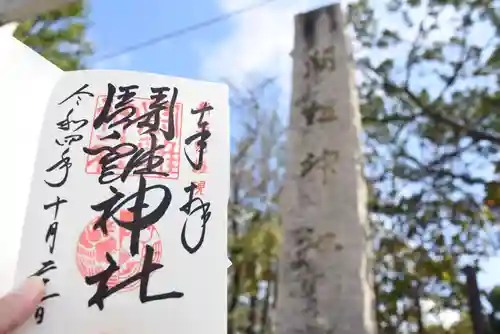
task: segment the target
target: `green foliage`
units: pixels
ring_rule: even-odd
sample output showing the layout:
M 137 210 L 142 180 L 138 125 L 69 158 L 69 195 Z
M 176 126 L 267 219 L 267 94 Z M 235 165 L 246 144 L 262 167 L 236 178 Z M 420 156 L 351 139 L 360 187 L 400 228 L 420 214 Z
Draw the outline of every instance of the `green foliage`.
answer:
M 491 307 L 491 311 L 489 312 L 488 319 L 490 331 L 491 334 L 495 334 L 500 332 L 500 286 L 495 286 L 489 293 L 487 297 L 489 303 Z
M 462 269 L 466 263 L 474 264 L 492 254 L 496 247 L 498 210 L 500 192 L 498 184 L 490 181 L 500 170 L 500 89 L 500 3 L 492 0 L 358 0 L 348 6 L 349 29 L 354 31 L 362 52 L 355 56 L 358 71 L 362 78 L 358 84 L 361 114 L 363 118 L 370 214 L 376 259 L 374 273 L 379 333 L 439 333 L 472 334 L 467 307 L 467 293 Z M 273 177 L 259 177 L 270 174 L 269 167 L 257 172 L 255 161 L 269 161 L 269 153 L 264 160 L 259 149 L 256 138 L 272 131 L 257 134 L 256 127 L 247 126 L 244 138 L 237 146 L 247 161 L 243 163 L 235 157 L 233 165 L 233 187 L 247 189 L 254 183 L 253 190 L 234 192 L 251 194 L 249 201 L 233 196 L 231 204 L 233 222 L 231 252 L 237 263 L 233 269 L 230 296 L 246 296 L 237 300 L 230 309 L 230 333 L 262 333 L 266 327 L 256 325 L 253 311 L 257 307 L 266 318 L 266 298 L 254 296 L 258 282 L 267 281 L 271 287 L 276 275 L 262 275 L 269 268 L 274 268 L 279 237 L 274 231 L 278 226 L 275 208 L 264 208 L 256 198 L 275 198 L 268 190 L 281 181 L 276 172 Z M 425 313 L 438 314 L 444 310 L 452 310 L 462 314 L 461 320 L 449 329 L 425 324 Z M 432 301 L 434 306 L 429 310 L 423 310 L 424 301 Z M 256 99 L 244 102 L 252 109 L 257 105 Z
M 233 264 L 230 268 L 228 334 L 240 333 L 271 333 L 270 312 L 275 303 L 278 253 L 281 242 L 280 224 L 276 204 L 276 199 L 281 187 L 283 146 L 283 139 L 284 130 L 274 105 L 265 105 L 263 96 L 270 88 L 270 81 L 248 92 L 239 92 L 233 87 L 234 97 L 232 101 L 232 109 L 238 124 L 233 129 L 239 136 L 233 140 L 233 150 L 231 160 L 231 194 L 229 206 L 229 253 Z
M 90 45 L 85 39 L 85 31 L 88 25 L 84 8 L 84 2 L 81 0 L 65 6 L 65 7 L 40 15 L 33 19 L 21 22 L 15 33 L 15 37 L 32 48 L 47 59 L 65 71 L 81 69 L 83 68 L 82 58 L 92 52 Z
M 499 161 L 500 127 L 498 76 L 500 65 L 499 39 L 500 13 L 497 1 L 437 0 L 400 0 L 378 1 L 359 0 L 349 6 L 349 24 L 365 51 L 357 57 L 357 68 L 363 78 L 358 87 L 365 130 L 368 165 L 366 171 L 371 190 L 370 206 L 377 260 L 375 271 L 379 332 L 391 334 L 410 327 L 410 332 L 423 333 L 421 300 L 433 300 L 436 305 L 433 314 L 447 308 L 465 313 L 467 304 L 465 284 L 461 270 L 465 262 L 476 262 L 493 252 L 497 214 L 484 206 L 490 196 L 500 196 L 486 171 L 495 169 Z M 472 333 L 465 328 L 456 332 Z

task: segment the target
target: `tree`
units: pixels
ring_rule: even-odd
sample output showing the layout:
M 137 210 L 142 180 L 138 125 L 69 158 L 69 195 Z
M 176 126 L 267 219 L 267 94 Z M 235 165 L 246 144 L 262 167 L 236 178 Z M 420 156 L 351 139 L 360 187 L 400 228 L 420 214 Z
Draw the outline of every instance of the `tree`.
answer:
M 365 172 L 370 183 L 372 197 L 370 205 L 377 259 L 375 270 L 379 332 L 396 333 L 406 328 L 415 333 L 424 333 L 420 300 L 427 299 L 435 301 L 435 310 L 449 308 L 463 312 L 467 303 L 463 277 L 459 271 L 467 261 L 476 265 L 479 259 L 492 253 L 494 217 L 484 206 L 485 188 L 493 176 L 484 171 L 494 171 L 497 165 L 500 140 L 500 118 L 496 108 L 500 103 L 498 80 L 500 61 L 499 41 L 500 15 L 498 1 L 476 0 L 391 0 L 380 2 L 359 0 L 349 6 L 350 29 L 355 33 L 361 51 L 356 56 L 358 70 L 362 78 L 358 86 L 365 131 L 365 142 L 368 164 Z
M 488 315 L 489 334 L 495 334 L 500 332 L 500 286 L 496 286 L 487 294 L 487 299 L 491 307 L 491 310 Z
M 67 5 L 62 8 L 40 15 L 33 19 L 21 23 L 15 32 L 14 36 L 63 70 L 67 71 L 72 70 L 76 70 L 84 68 L 82 60 L 84 56 L 91 54 L 91 48 L 89 43 L 85 39 L 85 32 L 87 25 L 86 13 L 84 9 L 84 2 L 81 0 Z
M 233 264 L 229 269 L 230 278 L 228 302 L 229 306 L 228 334 L 244 333 L 253 334 L 272 332 L 270 315 L 274 305 L 276 289 L 275 287 L 278 250 L 281 241 L 276 204 L 276 198 L 279 192 L 282 173 L 282 141 L 284 130 L 274 102 L 266 103 L 266 97 L 272 93 L 274 86 L 271 81 L 267 80 L 256 87 L 247 91 L 241 91 L 232 86 L 232 110 L 235 121 L 231 131 L 238 135 L 232 139 L 231 174 L 231 193 L 229 207 L 229 253 Z
M 355 33 L 361 51 L 355 55 L 361 79 L 358 86 L 365 130 L 364 135 L 367 162 L 366 175 L 369 182 L 371 218 L 375 250 L 377 256 L 375 270 L 379 333 L 425 333 L 447 331 L 441 327 L 425 327 L 422 300 L 433 300 L 434 306 L 429 312 L 436 313 L 448 308 L 466 314 L 466 291 L 461 270 L 465 264 L 478 264 L 479 260 L 491 254 L 495 247 L 495 221 L 500 201 L 493 196 L 495 184 L 491 182 L 499 164 L 500 118 L 496 110 L 499 103 L 498 78 L 500 63 L 499 2 L 490 0 L 394 0 L 378 1 L 358 0 L 349 6 L 349 28 Z M 230 311 L 237 316 L 230 317 L 230 332 L 262 333 L 255 323 L 255 309 L 264 310 L 261 297 L 249 298 L 243 282 L 251 276 L 255 286 L 258 279 L 245 263 L 255 261 L 248 242 L 235 241 L 231 246 L 231 253 L 240 264 L 233 269 L 230 293 Z M 231 206 L 243 211 L 231 211 L 236 239 L 257 221 L 266 216 L 255 198 L 242 202 L 238 185 L 231 200 Z M 449 333 L 470 333 L 470 321 L 464 316 L 460 322 L 448 330 Z M 254 173 L 242 172 L 248 167 L 237 167 L 238 174 L 251 178 L 246 184 L 258 184 Z M 251 162 L 253 154 L 247 154 Z

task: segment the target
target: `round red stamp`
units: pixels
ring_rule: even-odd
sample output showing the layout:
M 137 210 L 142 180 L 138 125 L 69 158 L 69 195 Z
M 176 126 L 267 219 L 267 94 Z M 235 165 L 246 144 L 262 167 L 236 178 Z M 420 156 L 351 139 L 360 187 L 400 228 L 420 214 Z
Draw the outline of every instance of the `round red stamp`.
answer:
M 156 228 L 152 225 L 141 232 L 139 244 L 139 254 L 131 257 L 130 250 L 130 246 L 131 232 L 119 226 L 111 219 L 106 222 L 108 234 L 104 234 L 101 229 L 93 230 L 98 217 L 89 222 L 81 234 L 77 246 L 76 257 L 76 261 L 79 272 L 84 277 L 93 276 L 104 271 L 109 267 L 109 263 L 106 258 L 106 253 L 109 253 L 116 262 L 120 269 L 113 274 L 108 282 L 108 288 L 111 288 L 140 272 L 142 268 L 146 250 L 146 245 L 152 246 L 154 250 L 153 259 L 153 263 L 159 263 L 162 255 L 162 244 Z M 123 210 L 120 214 L 120 220 L 125 221 L 132 221 L 131 215 L 127 210 Z M 120 292 L 133 290 L 139 286 L 140 280 L 135 282 L 120 290 Z

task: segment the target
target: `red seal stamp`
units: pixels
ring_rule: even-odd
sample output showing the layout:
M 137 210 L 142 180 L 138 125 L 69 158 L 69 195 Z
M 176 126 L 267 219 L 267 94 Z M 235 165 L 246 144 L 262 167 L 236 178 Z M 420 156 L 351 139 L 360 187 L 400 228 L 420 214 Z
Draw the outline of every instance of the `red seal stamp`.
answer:
M 162 244 L 156 228 L 152 225 L 141 232 L 139 244 L 139 254 L 132 256 L 130 254 L 130 242 L 131 232 L 123 228 L 121 228 L 111 219 L 107 221 L 108 235 L 104 235 L 101 229 L 94 230 L 94 225 L 98 218 L 91 221 L 85 228 L 81 234 L 77 246 L 76 257 L 76 261 L 80 274 L 84 277 L 93 276 L 108 269 L 109 264 L 106 258 L 106 253 L 110 254 L 116 262 L 120 269 L 113 274 L 108 282 L 108 288 L 111 288 L 140 272 L 142 268 L 146 250 L 146 245 L 152 246 L 154 250 L 153 259 L 153 263 L 159 263 L 162 255 Z M 120 220 L 125 221 L 132 221 L 132 214 L 126 210 L 120 211 Z M 140 281 L 136 281 L 119 291 L 131 291 L 139 286 Z
M 175 180 L 179 178 L 181 154 L 182 112 L 183 107 L 182 103 L 175 103 L 174 108 L 173 116 L 175 127 L 175 136 L 171 141 L 164 140 L 160 140 L 164 135 L 159 131 L 153 132 L 159 140 L 157 144 L 165 147 L 156 151 L 155 155 L 160 155 L 163 159 L 163 163 L 153 170 L 159 173 L 168 173 L 168 176 L 146 175 L 147 178 L 163 178 Z M 137 145 L 138 149 L 151 150 L 151 136 L 141 134 L 145 129 L 138 129 L 135 125 L 125 130 L 122 127 L 119 132 L 120 138 L 114 141 L 113 145 L 123 144 L 127 142 Z M 149 99 L 135 97 L 127 106 L 123 111 L 116 116 L 117 121 L 129 116 L 130 110 L 133 110 L 135 115 L 134 119 L 139 119 L 149 113 L 149 109 L 153 101 Z M 94 149 L 110 146 L 110 139 L 105 139 L 112 131 L 104 125 L 96 130 L 92 128 L 90 136 L 89 148 Z M 85 167 L 86 174 L 101 174 L 102 168 L 100 161 L 105 156 L 106 152 L 104 151 L 94 156 L 87 156 Z M 160 130 L 168 130 L 168 103 L 160 114 L 159 125 Z M 95 120 L 103 110 L 106 100 L 106 96 L 98 96 L 93 119 Z M 129 158 L 123 156 L 114 163 L 117 171 L 124 169 Z M 110 111 L 113 112 L 116 110 L 112 107 Z M 120 152 L 122 155 L 126 152 Z

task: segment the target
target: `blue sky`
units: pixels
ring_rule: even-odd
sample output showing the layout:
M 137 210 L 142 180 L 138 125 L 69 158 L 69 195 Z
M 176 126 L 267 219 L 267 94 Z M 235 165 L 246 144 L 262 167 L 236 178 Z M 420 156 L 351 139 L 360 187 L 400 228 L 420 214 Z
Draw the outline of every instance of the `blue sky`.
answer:
M 178 1 L 150 0 L 141 3 L 136 0 L 104 1 L 91 0 L 90 5 L 90 19 L 92 23 L 87 36 L 94 44 L 95 56 L 88 59 L 88 67 L 96 69 L 118 69 L 144 71 L 203 80 L 218 81 L 225 78 L 239 87 L 251 87 L 254 78 L 265 77 L 276 77 L 284 93 L 277 98 L 286 116 L 289 99 L 290 87 L 291 60 L 289 54 L 292 49 L 293 29 L 293 15 L 332 2 L 327 0 L 276 0 L 271 4 L 249 12 L 222 23 L 167 40 L 143 49 L 101 61 L 101 57 L 153 37 L 191 25 L 256 3 L 259 0 L 190 0 Z M 482 264 L 485 270 L 480 276 L 481 287 L 489 288 L 500 282 L 500 258 L 496 257 Z M 446 39 L 447 34 L 453 33 L 453 27 L 446 26 L 440 34 L 442 38 Z M 397 57 L 398 50 L 390 50 L 390 56 Z M 404 30 L 403 35 L 411 35 L 411 31 Z M 392 24 L 398 24 L 392 20 L 383 20 Z M 429 85 L 427 81 L 422 80 L 421 84 Z M 457 318 L 452 314 L 448 318 Z M 381 3 L 386 1 L 372 0 Z
M 201 79 L 199 65 L 203 56 L 201 51 L 222 38 L 225 30 L 230 29 L 230 24 L 226 23 L 217 25 L 156 44 L 140 50 L 100 62 L 95 59 L 151 37 L 180 28 L 216 15 L 221 13 L 214 1 L 202 1 L 196 0 L 172 1 L 150 0 L 147 6 L 138 1 L 122 0 L 117 7 L 116 2 L 104 1 L 90 1 L 90 19 L 92 23 L 88 36 L 94 45 L 96 53 L 90 60 L 89 66 L 95 68 L 118 69 L 127 69 L 160 73 Z
M 87 36 L 95 46 L 95 55 L 87 60 L 90 68 L 137 70 L 215 81 L 225 78 L 238 86 L 246 85 L 250 76 L 279 76 L 283 83 L 289 81 L 287 73 L 292 63 L 288 55 L 292 47 L 293 29 L 293 15 L 331 2 L 324 0 L 295 0 L 292 5 L 289 0 L 276 0 L 270 4 L 223 22 L 129 53 L 111 59 L 100 61 L 102 56 L 122 49 L 132 44 L 212 18 L 263 1 L 251 0 L 196 0 L 172 1 L 150 0 L 147 7 L 134 0 L 121 0 L 119 7 L 112 2 L 92 0 L 90 4 L 90 19 L 92 23 Z
M 280 98 L 285 111 L 289 101 L 291 61 L 289 54 L 292 48 L 293 30 L 293 15 L 332 2 L 325 0 L 277 0 L 273 3 L 221 23 L 182 35 L 145 48 L 110 59 L 99 61 L 102 56 L 124 49 L 128 46 L 211 18 L 259 2 L 255 0 L 190 0 L 178 1 L 148 0 L 147 4 L 134 0 L 106 1 L 92 0 L 90 4 L 90 18 L 92 24 L 87 36 L 94 44 L 95 56 L 88 60 L 89 67 L 100 69 L 120 69 L 144 71 L 203 80 L 217 81 L 226 78 L 239 87 L 250 87 L 254 77 L 278 77 L 278 84 L 283 88 L 283 94 Z M 480 284 L 484 287 L 490 287 L 500 281 L 500 258 L 495 258 L 483 264 L 486 271 L 480 275 Z

